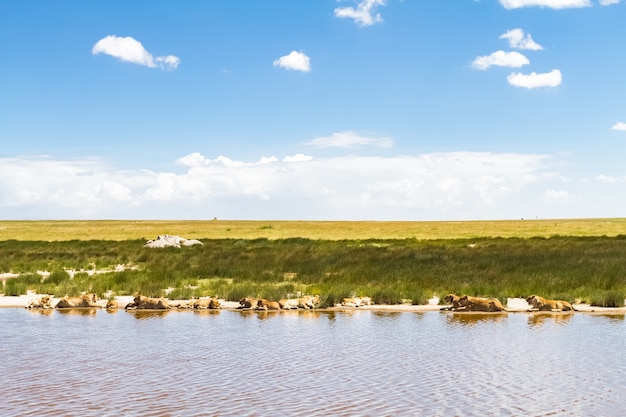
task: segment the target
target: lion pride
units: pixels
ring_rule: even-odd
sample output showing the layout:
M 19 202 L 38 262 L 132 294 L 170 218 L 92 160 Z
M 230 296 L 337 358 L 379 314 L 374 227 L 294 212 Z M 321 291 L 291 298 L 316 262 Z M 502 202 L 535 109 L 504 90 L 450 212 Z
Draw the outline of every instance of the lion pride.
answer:
M 525 300 L 533 307 L 528 311 L 534 311 L 532 310 L 541 311 L 576 311 L 570 303 L 566 301 L 562 300 L 556 300 L 546 299 L 540 296 L 535 295 L 531 295 Z
M 83 295 L 79 297 L 64 297 L 56 304 L 56 308 L 68 308 L 91 307 L 99 307 L 96 303 L 98 297 L 93 293 L 83 294 Z

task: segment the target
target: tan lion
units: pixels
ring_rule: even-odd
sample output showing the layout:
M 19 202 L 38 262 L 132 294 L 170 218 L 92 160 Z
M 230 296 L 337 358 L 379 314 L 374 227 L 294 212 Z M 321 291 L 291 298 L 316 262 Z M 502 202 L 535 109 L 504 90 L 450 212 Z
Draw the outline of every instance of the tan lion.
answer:
M 525 300 L 533 307 L 528 311 L 576 311 L 570 303 L 566 301 L 562 300 L 554 300 L 546 299 L 542 297 L 535 295 L 531 295 Z
M 447 295 L 446 295 L 444 299 L 448 304 L 452 305 L 448 307 L 444 307 L 440 310 L 457 310 L 461 308 L 462 307 L 459 302 L 459 301 L 461 297 L 455 294 L 451 293 Z
M 248 297 L 244 297 L 246 298 L 241 298 L 239 301 L 239 305 L 236 309 L 254 309 L 257 305 L 257 299 Z
M 342 298 L 341 305 L 343 306 L 352 307 L 369 306 L 374 304 L 373 300 L 369 297 L 363 296 L 365 297 L 346 297 Z
M 285 299 L 281 299 L 277 302 L 280 304 L 281 309 L 296 309 L 300 308 L 305 309 L 311 309 L 315 308 L 319 305 L 320 301 L 319 295 L 312 296 L 308 295 L 299 298 L 291 299 L 292 298 Z
M 217 298 L 209 298 L 207 299 L 202 299 L 194 300 L 192 304 L 191 302 L 190 305 L 195 309 L 221 309 L 221 304 Z
M 271 301 L 264 299 L 260 298 L 262 299 L 258 299 L 257 303 L 256 310 L 281 310 L 281 307 L 279 303 L 275 301 Z
M 464 307 L 466 311 L 473 311 L 490 312 L 505 311 L 504 307 L 500 301 L 496 299 L 492 299 L 473 297 L 465 295 L 459 299 L 459 306 Z
M 68 308 L 91 307 L 98 307 L 97 303 L 98 297 L 93 293 L 83 294 L 83 295 L 79 297 L 64 297 L 56 304 L 56 308 Z
M 286 310 L 293 309 L 298 309 L 300 304 L 300 302 L 298 298 L 293 299 L 289 298 L 290 299 L 281 299 L 278 301 L 281 308 Z
M 48 295 L 47 295 L 40 297 L 31 299 L 27 305 L 26 308 L 30 309 L 33 308 L 49 309 L 52 308 L 52 296 Z
M 117 301 L 112 299 L 111 299 L 107 301 L 105 308 L 109 310 L 111 310 L 119 308 L 119 305 Z
M 308 309 L 312 309 L 318 306 L 320 302 L 320 298 L 319 295 L 312 296 L 309 295 L 298 298 L 298 307 L 301 308 Z
M 137 295 L 134 299 L 134 301 L 126 306 L 126 309 L 137 309 L 141 310 L 146 309 L 151 309 L 162 310 L 171 308 L 168 302 L 165 298 L 152 298 L 140 295 Z

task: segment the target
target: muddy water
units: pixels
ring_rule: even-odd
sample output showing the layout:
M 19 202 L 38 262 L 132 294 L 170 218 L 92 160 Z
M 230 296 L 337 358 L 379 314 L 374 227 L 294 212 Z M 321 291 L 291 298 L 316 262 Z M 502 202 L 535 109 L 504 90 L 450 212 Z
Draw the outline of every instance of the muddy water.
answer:
M 536 314 L 473 315 L 438 312 L 414 313 L 377 313 L 369 310 L 350 313 L 261 313 L 222 312 L 110 313 L 100 310 L 38 313 L 21 309 L 1 309 L 0 314 L 0 415 L 91 416 L 540 416 L 626 416 L 626 327 L 623 315 L 596 315 L 581 313 L 564 315 Z

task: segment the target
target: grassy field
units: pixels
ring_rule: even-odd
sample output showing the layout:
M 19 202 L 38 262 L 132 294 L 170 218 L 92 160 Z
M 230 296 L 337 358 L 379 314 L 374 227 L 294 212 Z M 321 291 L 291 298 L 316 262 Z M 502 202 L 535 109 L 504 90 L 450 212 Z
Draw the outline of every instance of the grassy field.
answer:
M 58 241 L 77 240 L 106 240 L 151 239 L 163 233 L 198 239 L 276 239 L 299 238 L 329 240 L 396 239 L 440 239 L 504 237 L 597 236 L 609 236 L 626 235 L 626 218 L 612 219 L 511 220 L 505 221 L 445 221 L 417 222 L 361 221 L 357 222 L 343 221 L 236 221 L 220 220 L 196 221 L 0 221 L 0 240 Z
M 168 296 L 172 298 L 187 298 L 211 295 L 233 300 L 246 296 L 277 299 L 302 293 L 320 294 L 325 305 L 332 305 L 345 296 L 371 296 L 376 303 L 392 304 L 409 301 L 421 305 L 432 296 L 442 297 L 449 292 L 498 298 L 523 297 L 535 293 L 550 298 L 585 301 L 598 306 L 622 306 L 626 297 L 626 221 L 622 219 L 530 220 L 481 222 L 382 222 L 182 221 L 0 222 L 0 273 L 20 273 L 20 277 L 3 279 L 4 294 L 9 295 L 23 294 L 28 290 L 60 296 L 92 291 L 98 294 Z M 184 248 L 148 249 L 143 247 L 145 240 L 164 233 L 203 240 L 204 245 Z M 121 272 L 112 272 L 117 264 L 128 268 Z M 45 279 L 36 271 L 47 271 L 51 274 Z M 93 273 L 104 268 L 111 272 L 99 274 Z

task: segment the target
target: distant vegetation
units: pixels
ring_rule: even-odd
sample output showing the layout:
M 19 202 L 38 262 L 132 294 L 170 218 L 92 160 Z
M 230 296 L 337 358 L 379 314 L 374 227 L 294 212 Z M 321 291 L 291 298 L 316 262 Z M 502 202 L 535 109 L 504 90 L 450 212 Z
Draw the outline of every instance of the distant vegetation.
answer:
M 5 295 L 22 294 L 29 290 L 61 296 L 93 291 L 103 298 L 105 294 L 128 295 L 139 293 L 150 296 L 167 296 L 171 298 L 186 298 L 210 295 L 232 300 L 247 296 L 277 299 L 298 293 L 319 294 L 326 305 L 332 305 L 345 296 L 371 296 L 376 303 L 393 304 L 403 302 L 422 304 L 435 295 L 443 298 L 448 292 L 501 298 L 527 296 L 534 293 L 550 298 L 585 301 L 598 306 L 622 306 L 626 297 L 626 235 L 608 236 L 564 236 L 521 238 L 391 239 L 316 240 L 301 238 L 211 239 L 180 234 L 186 237 L 201 238 L 205 245 L 183 248 L 149 249 L 142 247 L 146 240 L 74 240 L 56 241 L 0 240 L 0 272 L 22 273 L 20 277 L 6 279 L 4 290 Z M 95 269 L 112 268 L 119 264 L 137 269 L 94 275 L 86 273 Z M 265 222 L 256 224 L 256 230 L 275 231 L 277 227 Z M 49 271 L 50 275 L 44 280 L 36 271 Z M 76 271 L 72 279 L 67 269 Z
M 88 221 L 0 221 L 0 240 L 55 241 L 82 240 L 116 240 L 151 239 L 162 234 L 178 235 L 191 239 L 255 239 L 266 238 L 271 240 L 295 238 L 322 240 L 410 239 L 445 239 L 499 237 L 518 237 L 522 238 L 562 236 L 609 236 L 626 235 L 626 218 L 609 219 L 506 220 L 498 221 L 278 221 L 242 221 L 236 220 L 162 221 L 144 220 L 140 221 L 122 220 Z

